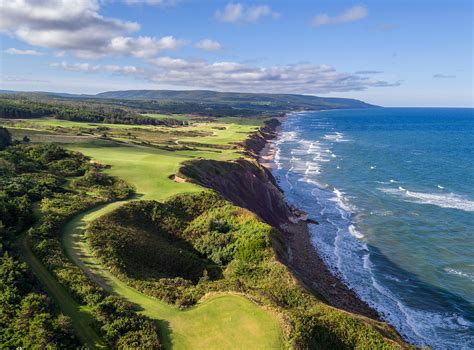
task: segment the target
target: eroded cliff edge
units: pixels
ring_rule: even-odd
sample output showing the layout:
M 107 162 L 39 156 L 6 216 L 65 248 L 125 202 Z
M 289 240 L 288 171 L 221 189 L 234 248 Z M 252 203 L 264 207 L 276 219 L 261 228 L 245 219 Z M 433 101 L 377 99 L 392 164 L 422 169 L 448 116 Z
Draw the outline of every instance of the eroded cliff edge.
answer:
M 332 306 L 378 320 L 379 316 L 377 312 L 371 308 L 364 302 L 337 277 L 332 274 L 317 253 L 311 243 L 307 224 L 317 224 L 306 219 L 306 215 L 297 209 L 292 207 L 286 203 L 284 195 L 272 173 L 256 160 L 259 154 L 269 140 L 275 137 L 281 123 L 276 119 L 270 119 L 260 130 L 249 137 L 245 142 L 244 146 L 249 157 L 238 159 L 234 161 L 220 161 L 199 159 L 185 162 L 179 171 L 179 176 L 220 193 L 225 198 L 236 205 L 247 209 L 255 213 L 264 221 L 276 228 L 281 232 L 278 242 L 274 242 L 275 251 L 280 261 L 290 269 L 303 287 L 325 300 Z

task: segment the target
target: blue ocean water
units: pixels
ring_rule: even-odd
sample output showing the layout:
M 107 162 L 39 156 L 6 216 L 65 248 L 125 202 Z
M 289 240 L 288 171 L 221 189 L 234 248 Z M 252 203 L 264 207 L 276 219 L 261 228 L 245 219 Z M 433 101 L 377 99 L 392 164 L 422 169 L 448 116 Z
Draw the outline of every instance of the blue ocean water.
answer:
M 371 305 L 409 341 L 417 345 L 428 345 L 436 349 L 474 349 L 474 109 L 378 108 L 361 110 L 342 110 L 298 113 L 292 114 L 285 120 L 281 134 L 275 143 L 276 152 L 273 171 L 289 202 L 303 209 L 320 225 L 310 225 L 313 245 L 335 274 L 339 274 L 356 293 Z

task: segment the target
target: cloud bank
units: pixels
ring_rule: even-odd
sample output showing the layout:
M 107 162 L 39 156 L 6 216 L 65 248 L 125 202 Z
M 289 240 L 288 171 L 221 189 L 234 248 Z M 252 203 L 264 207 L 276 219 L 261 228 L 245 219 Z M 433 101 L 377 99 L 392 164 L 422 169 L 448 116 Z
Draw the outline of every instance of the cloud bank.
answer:
M 99 2 L 95 0 L 11 0 L 2 2 L 2 11 L 0 11 L 0 30 L 5 31 L 31 45 L 54 49 L 73 51 L 77 56 L 91 58 L 109 56 L 131 56 L 143 58 L 152 56 L 163 50 L 172 50 L 182 46 L 187 42 L 170 36 L 159 38 L 145 36 L 133 37 L 126 35 L 138 31 L 140 27 L 139 23 L 105 17 L 99 14 Z
M 148 60 L 149 64 L 148 68 L 140 68 L 133 66 L 101 66 L 84 63 L 75 63 L 71 64 L 64 62 L 51 64 L 54 67 L 69 71 L 92 72 L 110 72 L 116 74 L 131 75 L 136 78 L 146 80 L 161 86 L 165 85 L 178 87 L 214 89 L 227 91 L 258 92 L 300 93 L 315 94 L 338 92 L 359 91 L 372 87 L 380 87 L 399 86 L 399 82 L 391 83 L 353 74 L 339 72 L 329 65 L 303 64 L 298 64 L 268 67 L 257 67 L 234 62 L 210 62 L 203 60 L 189 60 L 164 56 Z

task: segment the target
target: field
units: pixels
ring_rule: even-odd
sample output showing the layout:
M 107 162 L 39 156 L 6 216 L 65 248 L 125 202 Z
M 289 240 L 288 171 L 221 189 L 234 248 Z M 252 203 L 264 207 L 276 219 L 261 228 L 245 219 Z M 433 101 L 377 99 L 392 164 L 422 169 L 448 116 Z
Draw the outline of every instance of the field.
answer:
M 81 152 L 98 162 L 112 166 L 105 171 L 124 180 L 136 187 L 137 199 L 163 200 L 177 194 L 203 191 L 202 187 L 189 183 L 179 183 L 170 179 L 183 161 L 198 158 L 228 160 L 242 156 L 241 149 L 237 144 L 243 140 L 260 125 L 261 121 L 245 124 L 238 123 L 239 119 L 227 118 L 221 122 L 198 122 L 178 127 L 83 123 L 44 118 L 31 120 L 3 121 L 16 139 L 21 139 L 26 135 L 32 141 L 62 143 L 65 148 Z M 75 216 L 63 229 L 63 245 L 69 257 L 103 288 L 121 296 L 134 304 L 141 313 L 157 321 L 165 348 L 182 349 L 235 349 L 250 348 L 254 349 L 283 348 L 279 322 L 274 315 L 260 308 L 242 295 L 220 294 L 210 296 L 193 308 L 183 311 L 173 306 L 145 295 L 122 282 L 101 265 L 91 253 L 83 238 L 84 227 L 88 222 L 120 206 L 125 202 L 115 202 Z M 87 312 L 81 314 L 77 304 L 61 290 L 61 285 L 52 283 L 50 288 L 60 301 L 60 306 L 69 310 L 68 314 L 84 323 L 88 320 Z M 45 283 L 53 277 L 44 274 L 41 280 Z M 81 331 L 86 338 L 91 329 L 87 327 Z M 37 263 L 37 270 L 43 265 Z
M 42 142 L 59 142 L 69 149 L 81 152 L 98 162 L 112 166 L 106 171 L 125 180 L 135 186 L 138 194 L 142 199 L 162 200 L 177 193 L 194 192 L 202 190 L 195 185 L 188 183 L 178 183 L 168 178 L 178 170 L 180 162 L 196 158 L 227 160 L 234 159 L 241 156 L 241 149 L 236 145 L 245 139 L 249 133 L 255 130 L 261 122 L 257 121 L 249 125 L 239 124 L 240 118 L 226 118 L 224 122 L 194 123 L 188 126 L 174 127 L 84 123 L 42 118 L 40 119 L 3 121 L 4 125 L 8 126 L 14 137 L 20 139 L 26 135 L 33 141 Z M 108 138 L 102 137 L 105 131 Z

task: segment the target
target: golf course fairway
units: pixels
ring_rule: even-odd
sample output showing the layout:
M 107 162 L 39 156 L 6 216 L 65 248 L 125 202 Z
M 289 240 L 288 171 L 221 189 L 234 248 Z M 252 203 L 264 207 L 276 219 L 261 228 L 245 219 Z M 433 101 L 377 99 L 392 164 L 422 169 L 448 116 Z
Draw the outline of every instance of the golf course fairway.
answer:
M 184 311 L 164 302 L 155 299 L 141 293 L 125 284 L 113 275 L 92 255 L 84 237 L 84 230 L 87 223 L 113 210 L 126 202 L 116 202 L 100 206 L 75 216 L 63 229 L 62 241 L 66 252 L 70 259 L 80 267 L 89 277 L 108 291 L 118 295 L 135 305 L 139 312 L 158 322 L 161 340 L 165 349 L 282 349 L 283 347 L 279 322 L 275 316 L 259 307 L 243 296 L 234 294 L 219 294 L 208 297 L 196 306 Z

